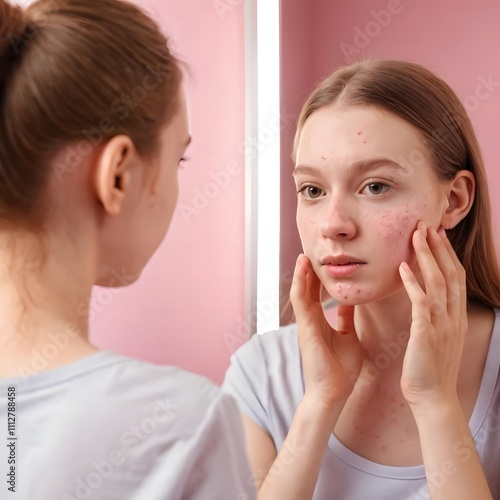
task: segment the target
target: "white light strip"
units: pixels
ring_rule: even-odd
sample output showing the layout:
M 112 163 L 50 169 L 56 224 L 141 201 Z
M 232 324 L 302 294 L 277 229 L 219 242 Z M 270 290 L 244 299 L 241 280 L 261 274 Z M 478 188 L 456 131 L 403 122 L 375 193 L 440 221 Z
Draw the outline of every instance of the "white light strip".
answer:
M 258 99 L 257 86 L 257 9 L 256 0 L 245 0 L 245 93 L 246 97 L 245 110 L 245 249 L 245 310 L 246 326 L 245 330 L 248 337 L 256 331 L 257 275 L 257 224 L 258 220 L 257 181 L 257 156 L 250 147 L 252 137 L 257 137 L 257 103 Z
M 257 0 L 257 131 L 252 143 L 252 152 L 256 148 L 258 178 L 257 183 L 258 188 L 257 269 L 257 302 L 254 311 L 256 318 L 256 330 L 258 334 L 279 328 L 280 252 L 280 45 L 280 0 Z

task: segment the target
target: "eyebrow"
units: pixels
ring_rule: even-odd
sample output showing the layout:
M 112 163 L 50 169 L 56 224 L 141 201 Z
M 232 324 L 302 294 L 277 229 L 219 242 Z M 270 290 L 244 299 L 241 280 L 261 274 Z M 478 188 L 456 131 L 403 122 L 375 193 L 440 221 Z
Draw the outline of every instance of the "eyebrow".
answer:
M 386 158 L 373 158 L 375 159 L 361 160 L 354 163 L 347 168 L 348 172 L 356 170 L 360 173 L 364 173 L 382 166 L 403 172 L 406 172 L 406 168 L 390 159 Z M 298 174 L 318 174 L 321 172 L 319 168 L 305 165 L 297 165 L 293 170 L 292 175 L 294 176 Z

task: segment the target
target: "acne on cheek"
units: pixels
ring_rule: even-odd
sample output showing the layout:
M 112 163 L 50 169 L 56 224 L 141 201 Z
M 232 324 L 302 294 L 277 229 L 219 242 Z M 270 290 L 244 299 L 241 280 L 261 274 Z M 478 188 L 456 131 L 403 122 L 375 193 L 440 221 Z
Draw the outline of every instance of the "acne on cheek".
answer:
M 301 241 L 303 250 L 304 252 L 309 258 L 314 259 L 313 250 L 316 245 L 316 240 L 318 237 L 319 231 L 319 227 L 316 222 L 312 222 L 306 218 L 297 217 L 296 221 L 299 237 Z
M 417 223 L 422 217 L 422 211 L 415 208 L 406 207 L 401 213 L 387 212 L 382 215 L 378 224 L 379 233 L 384 241 L 386 247 L 389 260 L 398 264 L 403 261 L 412 262 L 415 256 L 412 241 L 412 235 L 416 228 Z

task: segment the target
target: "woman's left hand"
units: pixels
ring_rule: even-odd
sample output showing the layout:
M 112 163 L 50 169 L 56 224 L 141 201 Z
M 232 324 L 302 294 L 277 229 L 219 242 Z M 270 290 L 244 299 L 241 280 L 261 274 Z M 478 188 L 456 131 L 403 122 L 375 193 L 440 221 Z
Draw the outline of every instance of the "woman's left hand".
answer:
M 412 304 L 412 321 L 409 340 L 404 360 L 401 381 L 402 391 L 412 410 L 421 409 L 448 401 L 457 402 L 457 380 L 468 323 L 467 315 L 466 279 L 465 272 L 442 228 L 439 233 L 433 228 L 427 229 L 424 223 L 420 221 L 413 236 L 413 243 L 425 290 L 420 285 L 415 275 L 406 263 L 402 263 L 399 270 L 404 285 Z

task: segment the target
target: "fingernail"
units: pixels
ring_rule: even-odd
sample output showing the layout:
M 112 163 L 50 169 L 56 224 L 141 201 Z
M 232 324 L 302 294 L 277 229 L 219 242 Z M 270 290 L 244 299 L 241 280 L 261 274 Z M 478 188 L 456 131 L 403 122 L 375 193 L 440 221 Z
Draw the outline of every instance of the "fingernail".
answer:
M 401 264 L 401 266 L 402 270 L 406 272 L 407 274 L 410 270 L 410 269 L 407 263 L 403 261 Z
M 438 229 L 437 233 L 438 231 L 438 234 L 442 237 L 440 238 L 446 239 L 447 236 L 445 230 L 443 226 L 442 226 Z
M 423 221 L 419 221 L 419 222 L 417 225 L 421 238 L 425 240 L 427 236 L 427 228 L 424 222 Z

